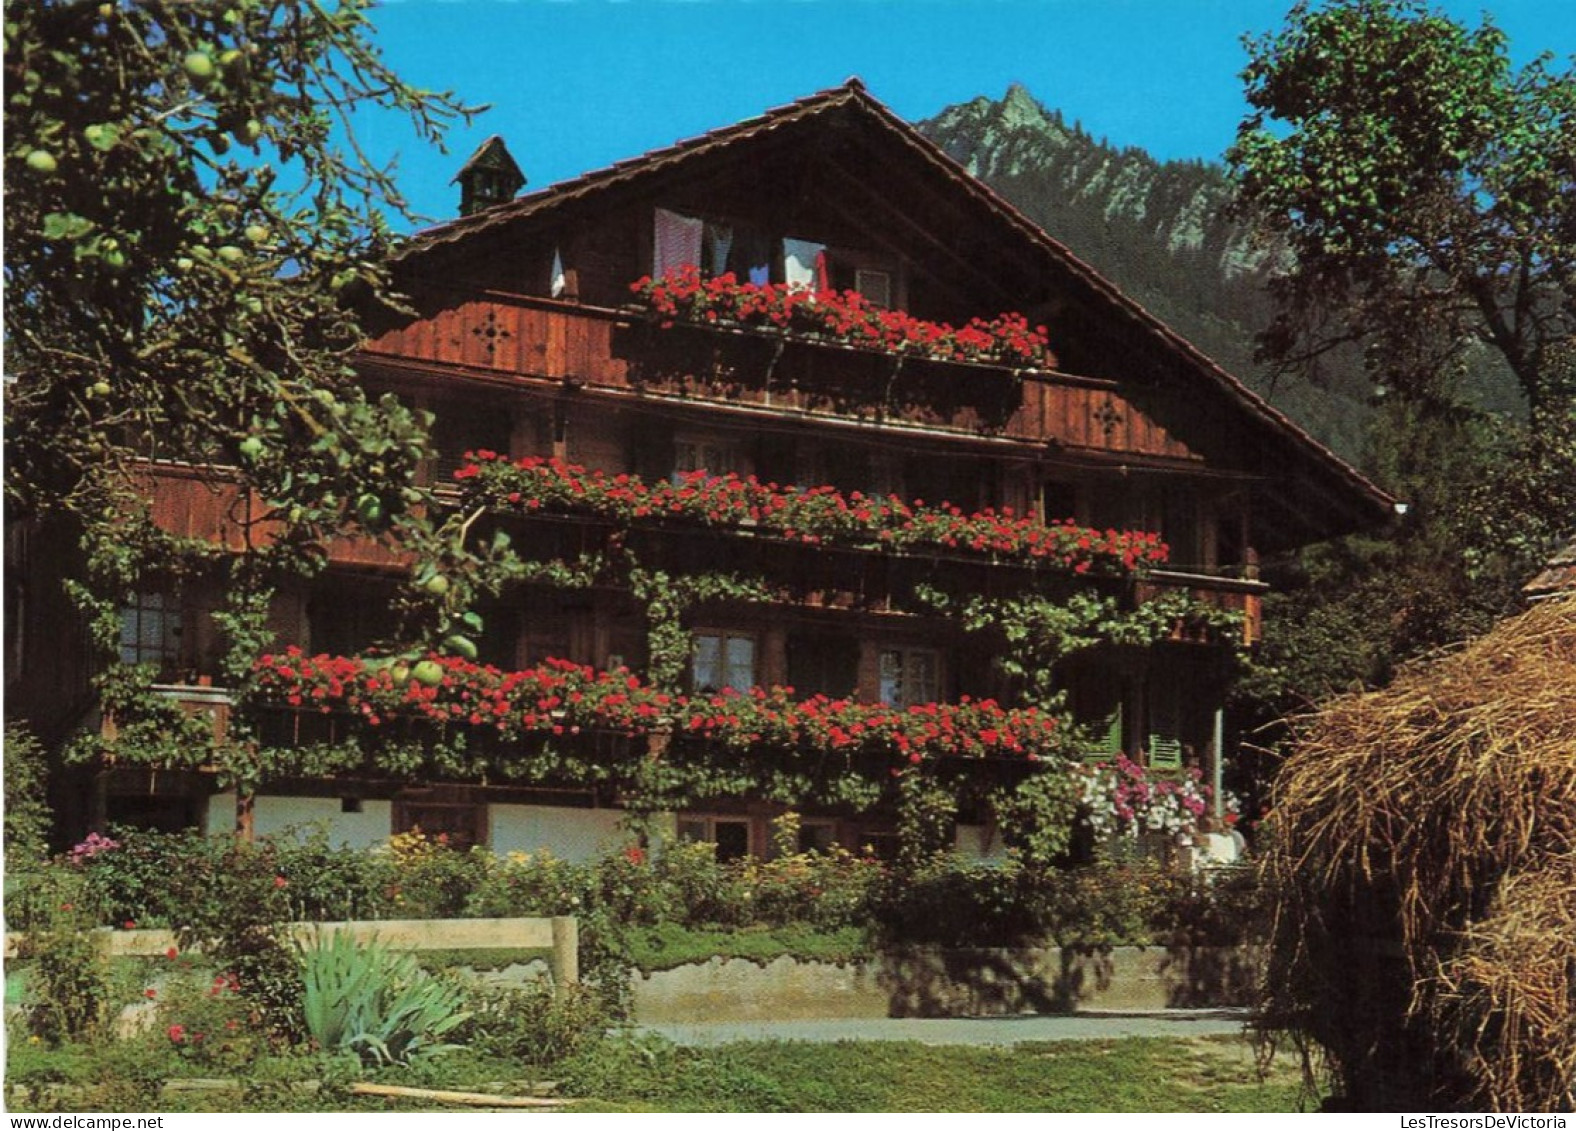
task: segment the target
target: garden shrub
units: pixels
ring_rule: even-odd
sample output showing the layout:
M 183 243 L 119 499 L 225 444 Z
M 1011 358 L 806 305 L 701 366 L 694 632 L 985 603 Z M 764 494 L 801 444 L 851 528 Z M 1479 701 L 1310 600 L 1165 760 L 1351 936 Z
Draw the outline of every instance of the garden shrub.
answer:
M 1016 852 L 1003 861 L 964 862 L 946 854 L 912 854 L 908 870 L 842 850 L 799 852 L 797 822 L 791 813 L 777 823 L 774 858 L 720 862 L 710 844 L 678 842 L 626 846 L 588 864 L 570 863 L 545 850 L 497 857 L 481 847 L 461 852 L 418 832 L 393 837 L 386 848 L 369 851 L 331 846 L 323 829 L 302 838 L 242 844 L 230 838 L 113 830 L 109 837 L 92 836 L 49 868 L 49 873 L 74 877 L 80 894 L 70 901 L 100 925 L 179 926 L 184 947 L 197 942 L 241 980 L 242 993 L 262 1003 L 274 1029 L 284 1034 L 299 1026 L 296 960 L 281 940 L 286 921 L 440 917 L 576 916 L 580 923 L 582 976 L 601 985 L 612 1003 L 628 999 L 623 980 L 631 959 L 631 931 L 676 926 L 692 930 L 806 928 L 826 932 L 872 928 L 890 943 L 955 946 L 1229 945 L 1247 941 L 1263 918 L 1250 871 L 1188 874 L 1143 861 L 1111 861 L 1080 867 L 1032 866 Z M 8 910 L 24 923 L 49 901 L 26 897 L 28 882 Z M 927 827 L 938 817 L 920 790 L 914 802 Z
M 885 939 L 890 943 L 935 945 L 952 947 L 1031 945 L 1043 932 L 1043 925 L 1028 894 L 1031 879 L 1025 869 L 1014 865 L 964 864 L 938 859 L 913 874 L 891 874 L 882 886 L 875 909 L 876 920 Z
M 224 887 L 216 857 L 222 851 L 221 842 L 204 837 L 195 831 L 170 834 L 112 827 L 107 836 L 92 833 L 65 856 L 66 865 L 78 869 L 87 882 L 91 902 L 105 924 L 124 928 L 127 923 L 142 927 L 177 927 L 194 906 L 206 902 L 210 893 Z
M 488 872 L 493 855 L 482 846 L 463 851 L 450 847 L 444 834 L 430 837 L 418 830 L 391 836 L 382 855 L 390 870 L 386 910 L 392 918 L 454 918 L 464 915 L 470 895 Z
M 652 853 L 651 868 L 671 893 L 671 902 L 682 912 L 682 921 L 692 924 L 742 925 L 751 921 L 750 901 L 747 895 L 748 885 L 736 867 L 730 867 L 717 860 L 714 846 L 708 843 L 681 840 L 662 843 L 659 851 Z
M 202 877 L 201 890 L 188 896 L 179 918 L 178 936 L 182 950 L 200 949 L 218 968 L 234 975 L 240 993 L 258 1008 L 267 1027 L 282 1040 L 296 1039 L 302 1032 L 300 966 L 288 939 L 287 925 L 292 917 L 290 882 L 282 873 L 277 844 L 266 840 L 254 844 L 225 838 L 197 839 L 212 870 Z M 189 890 L 188 883 L 175 886 Z
M 52 814 L 47 798 L 48 764 L 44 749 L 27 728 L 18 724 L 7 724 L 4 731 L 3 781 L 4 785 L 3 839 L 8 871 L 12 874 L 42 861 L 47 854 L 47 843 Z
M 466 902 L 465 915 L 478 917 L 518 917 L 568 915 L 580 913 L 588 882 L 585 869 L 561 859 L 545 848 L 529 853 L 517 852 L 488 860 Z
M 630 925 L 649 925 L 685 916 L 686 908 L 675 899 L 677 892 L 673 886 L 664 882 L 660 871 L 649 864 L 647 851 L 637 844 L 604 856 L 592 866 L 588 903 L 604 911 L 615 920 Z
M 1053 945 L 1092 948 L 1120 945 L 1232 945 L 1248 941 L 1263 918 L 1255 913 L 1258 888 L 1251 872 L 1244 870 L 1222 880 L 1166 868 L 1155 862 L 1094 865 L 1060 869 L 1029 868 L 1011 860 L 1002 864 L 935 863 L 912 877 L 893 877 L 883 890 L 874 914 L 883 934 L 891 942 L 959 947 Z
M 158 1020 L 145 1038 L 160 1046 L 184 1065 L 213 1074 L 244 1073 L 274 1045 L 261 1008 L 241 994 L 239 978 L 226 970 L 210 974 L 209 967 L 170 951 L 170 974 L 163 978 L 158 997 Z
M 390 889 L 394 882 L 392 861 L 386 856 L 329 844 L 327 828 L 320 825 L 308 830 L 299 841 L 281 837 L 277 843 L 277 867 L 287 882 L 286 894 L 292 920 L 298 921 L 336 921 L 390 918 Z
M 482 1054 L 532 1066 L 547 1066 L 581 1054 L 604 1037 L 614 1022 L 605 997 L 592 988 L 577 985 L 558 997 L 549 981 L 543 980 L 521 986 L 491 986 L 474 984 L 466 988 L 467 1019 L 452 1034 L 455 1041 Z
M 34 906 L 28 916 L 29 924 L 19 943 L 17 957 L 27 965 L 30 992 L 26 1012 L 30 1033 L 51 1044 L 102 1037 L 109 1029 L 122 999 L 115 989 L 102 935 L 90 930 L 91 920 L 81 908 L 82 886 L 72 875 L 42 877 L 28 895 Z

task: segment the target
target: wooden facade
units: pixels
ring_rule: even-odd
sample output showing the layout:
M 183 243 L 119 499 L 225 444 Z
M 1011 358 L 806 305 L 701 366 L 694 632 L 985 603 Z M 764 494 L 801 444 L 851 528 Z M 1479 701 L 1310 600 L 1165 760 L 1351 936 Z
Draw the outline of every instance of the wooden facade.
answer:
M 1159 530 L 1172 547 L 1172 561 L 1126 594 L 1138 602 L 1175 589 L 1241 614 L 1244 644 L 1260 636 L 1258 556 L 1381 521 L 1390 500 L 949 161 L 853 82 L 754 119 L 519 199 L 476 210 L 414 237 L 393 263 L 403 309 L 371 308 L 358 365 L 368 385 L 433 411 L 436 454 L 428 475 L 441 485 L 470 449 L 558 458 L 591 470 L 660 480 L 697 466 L 804 486 L 821 485 L 1122 529 Z M 772 604 L 718 603 L 692 612 L 690 628 L 721 656 L 749 654 L 753 681 L 878 700 L 905 664 L 915 685 L 942 699 L 1002 692 L 988 649 L 942 620 L 899 611 L 892 598 L 926 577 L 945 576 L 978 592 L 1012 591 L 1016 567 L 966 559 L 786 545 L 750 531 L 649 531 L 639 533 L 652 557 L 676 572 L 730 562 L 771 579 L 786 596 Z M 779 283 L 786 236 L 825 248 L 834 286 L 865 284 L 918 317 L 955 323 L 1012 310 L 1050 327 L 1054 368 L 942 361 L 736 325 L 664 324 L 632 301 L 631 284 L 656 267 L 658 218 L 663 212 L 730 232 L 730 242 L 765 236 L 763 261 Z M 1163 726 L 1198 759 L 1219 759 L 1220 646 L 1179 631 L 1141 656 L 1119 651 L 1079 666 L 1074 697 L 1117 713 L 1119 747 L 1141 758 Z M 597 667 L 644 664 L 643 620 L 626 593 L 522 588 L 489 607 L 483 658 L 506 668 L 557 655 Z M 282 594 L 273 623 L 282 640 L 316 651 L 351 651 L 376 639 L 404 562 L 384 543 L 342 537 L 327 547 L 332 569 L 311 588 Z M 238 550 L 271 536 L 255 501 L 176 464 L 147 469 L 154 518 L 166 529 Z M 518 542 L 547 553 L 599 546 L 608 534 L 595 520 L 561 516 L 523 519 Z M 765 811 L 741 798 L 737 809 L 759 823 Z

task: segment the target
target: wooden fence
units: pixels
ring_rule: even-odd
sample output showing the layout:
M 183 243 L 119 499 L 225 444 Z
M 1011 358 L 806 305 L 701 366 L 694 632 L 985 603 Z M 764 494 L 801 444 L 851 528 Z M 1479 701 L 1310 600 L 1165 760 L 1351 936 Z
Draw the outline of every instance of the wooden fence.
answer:
M 361 942 L 374 939 L 394 949 L 413 951 L 438 950 L 523 949 L 550 949 L 555 993 L 561 994 L 579 981 L 578 952 L 578 920 L 570 915 L 547 918 L 504 918 L 431 920 L 405 919 L 329 922 L 303 922 L 290 924 L 291 935 L 303 944 L 336 931 L 347 931 Z M 178 946 L 176 931 L 165 929 L 114 930 L 102 928 L 93 932 L 104 938 L 106 953 L 113 957 L 159 957 Z M 14 958 L 22 935 L 13 931 L 5 937 L 5 955 Z

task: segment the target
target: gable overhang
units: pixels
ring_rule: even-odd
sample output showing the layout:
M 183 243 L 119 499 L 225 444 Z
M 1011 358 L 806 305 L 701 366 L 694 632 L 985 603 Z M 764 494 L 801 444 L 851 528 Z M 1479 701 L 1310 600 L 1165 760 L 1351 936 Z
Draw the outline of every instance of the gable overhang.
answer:
M 1108 280 L 871 95 L 857 78 L 843 84 L 735 123 L 424 230 L 411 237 L 393 256 L 399 273 L 426 274 L 428 268 L 474 253 L 476 242 L 559 222 L 588 206 L 600 207 L 631 195 L 655 194 L 669 181 L 726 164 L 756 160 L 764 150 L 794 143 L 808 130 L 858 130 L 866 143 L 885 145 L 893 158 L 920 172 L 929 191 L 944 194 L 971 230 L 991 230 L 993 256 L 1011 256 L 1014 279 L 1034 279 L 1045 292 L 1070 293 L 1109 322 L 1111 331 L 1147 358 L 1147 372 L 1158 380 L 1182 382 L 1188 390 L 1203 389 L 1216 398 L 1225 427 L 1246 439 L 1245 447 L 1265 471 L 1259 495 L 1267 543 L 1260 548 L 1270 552 L 1381 525 L 1394 517 L 1396 500 Z M 944 237 L 919 233 L 956 262 L 968 258 Z

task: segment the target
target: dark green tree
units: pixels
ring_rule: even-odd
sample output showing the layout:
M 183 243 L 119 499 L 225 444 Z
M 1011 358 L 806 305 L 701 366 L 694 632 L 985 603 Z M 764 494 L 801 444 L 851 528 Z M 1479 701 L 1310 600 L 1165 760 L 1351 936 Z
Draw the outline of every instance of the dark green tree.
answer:
M 1344 342 L 1361 342 L 1378 383 L 1414 398 L 1449 396 L 1450 361 L 1480 342 L 1502 359 L 1531 409 L 1539 410 L 1571 392 L 1568 377 L 1554 372 L 1550 354 L 1576 330 L 1576 71 L 1554 69 L 1549 55 L 1517 69 L 1508 57 L 1506 36 L 1489 21 L 1472 30 L 1412 0 L 1334 0 L 1293 7 L 1283 31 L 1247 41 L 1251 59 L 1244 76 L 1251 112 L 1228 155 L 1243 203 L 1287 247 L 1292 266 L 1277 284 L 1279 313 L 1262 342 L 1267 356 L 1280 362 L 1305 360 Z
M 1576 529 L 1576 377 L 1572 348 L 1576 315 L 1576 73 L 1543 57 L 1518 70 L 1509 59 L 1505 36 L 1489 22 L 1469 29 L 1413 0 L 1333 0 L 1296 5 L 1283 30 L 1250 41 L 1245 83 L 1251 111 L 1229 156 L 1243 208 L 1285 251 L 1284 272 L 1274 284 L 1277 314 L 1260 343 L 1266 358 L 1286 366 L 1309 366 L 1330 349 L 1359 347 L 1377 390 L 1369 472 L 1409 508 L 1390 530 L 1316 547 L 1270 570 L 1280 591 L 1266 618 L 1265 664 L 1246 693 L 1261 718 L 1274 719 L 1333 692 L 1387 682 L 1397 663 L 1483 631 L 1519 606 L 1519 589 L 1558 540 Z M 1490 412 L 1463 392 L 1495 373 L 1513 377 L 1514 411 Z

